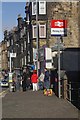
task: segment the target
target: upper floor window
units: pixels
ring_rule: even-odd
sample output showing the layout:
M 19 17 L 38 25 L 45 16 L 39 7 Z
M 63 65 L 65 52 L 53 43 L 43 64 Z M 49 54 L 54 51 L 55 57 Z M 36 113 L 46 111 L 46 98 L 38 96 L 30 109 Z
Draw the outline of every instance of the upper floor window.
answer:
M 24 27 L 24 34 L 26 34 L 26 27 Z
M 23 44 L 21 44 L 21 53 L 23 53 Z
M 46 38 L 46 24 L 39 24 L 39 38 Z
M 25 61 L 25 66 L 26 64 L 26 56 L 24 57 Z
M 11 39 L 11 45 L 13 45 L 13 39 Z
M 36 1 L 35 1 L 33 2 L 32 3 L 32 15 L 36 15 Z
M 22 57 L 22 67 L 24 63 L 24 59 Z
M 7 42 L 7 46 L 8 48 L 10 44 L 8 40 Z
M 26 41 L 24 41 L 24 50 L 26 50 Z
M 29 31 L 28 34 L 28 43 L 30 43 L 29 35 Z
M 33 36 L 33 38 L 36 38 L 36 25 L 33 25 L 32 28 L 33 32 L 32 30 Z
M 10 52 L 8 50 L 8 58 L 10 56 Z
M 46 1 L 39 1 L 39 14 L 46 14 Z

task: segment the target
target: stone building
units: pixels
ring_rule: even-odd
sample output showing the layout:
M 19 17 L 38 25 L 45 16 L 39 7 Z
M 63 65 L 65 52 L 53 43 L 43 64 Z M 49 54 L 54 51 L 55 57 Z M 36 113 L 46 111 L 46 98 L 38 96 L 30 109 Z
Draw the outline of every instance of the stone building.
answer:
M 0 44 L 0 71 L 2 69 L 2 65 L 1 54 L 1 42 Z
M 39 34 L 39 41 L 41 46 L 45 44 L 49 46 L 52 46 L 53 44 L 53 47 L 56 41 L 56 38 L 55 37 L 51 37 L 51 27 L 50 29 L 51 20 L 67 20 L 67 36 L 65 37 L 63 37 L 63 42 L 65 45 L 65 47 L 79 47 L 79 23 L 80 25 L 79 21 L 79 17 L 80 11 L 79 13 L 80 9 L 79 11 L 80 6 L 80 2 L 76 1 L 77 2 L 40 2 L 42 3 L 38 2 L 38 16 L 37 20 L 38 18 L 38 25 L 40 30 L 40 23 L 41 24 L 46 24 L 46 27 L 44 28 L 46 32 L 45 31 L 46 36 L 44 37 L 40 37 L 41 31 L 39 31 L 38 36 Z M 35 7 L 36 2 L 34 2 L 36 1 L 32 2 L 29 4 L 33 7 L 30 8 L 31 14 L 32 31 L 32 37 L 34 43 L 35 44 L 36 44 L 35 42 L 35 38 L 33 38 L 34 37 L 33 34 L 34 31 L 32 30 L 36 27 L 32 25 L 35 25 L 36 23 L 36 16 L 35 11 L 32 10 L 36 8 Z M 41 5 L 45 7 L 43 7 L 44 10 L 42 11 L 46 13 L 41 13 Z
M 2 69 L 7 70 L 8 66 L 7 51 L 7 42 L 6 41 L 2 41 L 1 44 L 1 70 L 4 70 Z

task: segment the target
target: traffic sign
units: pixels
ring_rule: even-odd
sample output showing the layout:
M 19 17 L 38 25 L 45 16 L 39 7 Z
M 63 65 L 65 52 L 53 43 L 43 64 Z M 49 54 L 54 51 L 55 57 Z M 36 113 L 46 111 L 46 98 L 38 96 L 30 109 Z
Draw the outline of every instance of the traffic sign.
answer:
M 54 36 L 65 36 L 65 34 L 67 27 L 67 20 L 51 20 L 51 35 Z

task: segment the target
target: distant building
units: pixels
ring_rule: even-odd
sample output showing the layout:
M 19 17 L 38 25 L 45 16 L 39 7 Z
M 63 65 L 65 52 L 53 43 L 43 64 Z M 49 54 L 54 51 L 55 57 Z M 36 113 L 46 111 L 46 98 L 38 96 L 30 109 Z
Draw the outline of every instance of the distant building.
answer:
M 2 64 L 1 53 L 1 42 L 0 44 L 0 71 L 2 68 Z
M 7 42 L 6 41 L 2 41 L 1 44 L 1 55 L 0 53 L 1 57 L 1 70 L 4 70 L 2 69 L 7 70 L 8 69 L 8 65 L 7 52 Z

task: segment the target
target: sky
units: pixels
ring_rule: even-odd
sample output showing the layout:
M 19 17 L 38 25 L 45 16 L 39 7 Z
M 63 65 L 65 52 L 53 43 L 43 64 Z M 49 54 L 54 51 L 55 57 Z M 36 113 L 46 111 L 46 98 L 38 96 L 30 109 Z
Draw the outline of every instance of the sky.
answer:
M 24 18 L 26 16 L 25 11 L 26 2 L 0 2 L 0 15 L 2 19 L 0 21 L 1 25 L 0 23 L 0 27 L 2 28 L 2 34 L 0 30 L 0 43 L 3 39 L 3 32 L 5 29 L 10 30 L 15 26 L 17 26 L 18 22 L 17 23 L 18 14 L 22 14 L 20 15 Z

